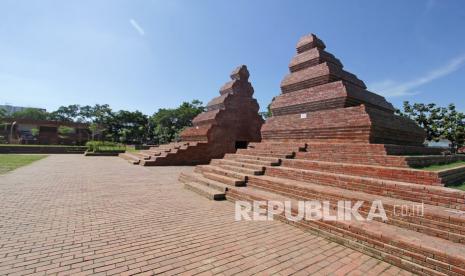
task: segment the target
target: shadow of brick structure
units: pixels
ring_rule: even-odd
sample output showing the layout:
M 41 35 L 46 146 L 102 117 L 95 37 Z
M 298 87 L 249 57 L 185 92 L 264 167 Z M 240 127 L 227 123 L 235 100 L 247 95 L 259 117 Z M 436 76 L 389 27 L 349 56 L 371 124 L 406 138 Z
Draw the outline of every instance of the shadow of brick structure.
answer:
M 332 214 L 336 213 L 337 201 L 363 201 L 359 211 L 366 218 L 372 203 L 378 200 L 382 202 L 388 219 L 383 221 L 378 218 L 371 221 L 347 220 L 303 220 L 296 222 L 289 221 L 282 215 L 275 215 L 280 219 L 415 273 L 425 275 L 465 275 L 465 192 L 443 186 L 465 180 L 465 166 L 437 171 L 429 171 L 414 168 L 436 164 L 442 164 L 465 159 L 459 155 L 442 156 L 441 149 L 424 147 L 425 132 L 411 120 L 395 115 L 393 106 L 382 97 L 366 90 L 365 84 L 353 74 L 344 70 L 341 62 L 333 55 L 325 51 L 325 44 L 316 35 L 311 34 L 301 38 L 297 45 L 297 53 L 289 64 L 290 73 L 281 82 L 281 94 L 273 99 L 271 106 L 272 115 L 261 128 L 262 142 L 249 144 L 248 149 L 240 149 L 234 154 L 228 154 L 222 159 L 213 159 L 209 165 L 196 166 L 194 173 L 179 175 L 185 187 L 211 199 L 237 201 L 289 201 L 294 203 L 292 211 L 297 213 L 297 200 L 329 201 Z M 420 205 L 424 207 L 421 216 L 408 209 L 406 215 L 399 214 L 399 209 Z
M 206 111 L 193 118 L 193 126 L 186 129 L 180 133 L 181 142 L 172 143 L 155 147 L 136 153 L 125 153 L 119 155 L 132 163 L 147 166 L 180 165 L 186 165 L 207 164 L 212 158 L 221 158 L 227 153 L 234 153 L 239 148 L 246 148 L 249 142 L 257 142 L 261 141 L 260 130 L 263 120 L 259 113 L 259 105 L 253 97 L 254 90 L 249 80 L 249 73 L 246 66 L 242 64 L 231 73 L 231 81 L 227 82 L 220 90 L 220 95 L 209 102 L 206 107 Z

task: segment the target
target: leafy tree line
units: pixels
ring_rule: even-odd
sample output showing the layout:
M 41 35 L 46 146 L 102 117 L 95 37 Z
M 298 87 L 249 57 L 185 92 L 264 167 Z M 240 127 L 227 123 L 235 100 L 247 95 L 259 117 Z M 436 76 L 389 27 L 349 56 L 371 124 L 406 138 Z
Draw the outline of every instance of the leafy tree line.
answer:
M 426 131 L 428 141 L 437 141 L 441 139 L 448 139 L 451 143 L 451 149 L 454 153 L 458 148 L 463 147 L 465 139 L 465 114 L 456 110 L 455 104 L 451 104 L 446 107 L 440 107 L 433 103 L 428 104 L 418 103 L 410 104 L 407 100 L 403 104 L 403 110 L 397 110 L 397 113 L 402 116 L 412 119 L 421 127 Z
M 204 110 L 203 103 L 197 100 L 189 102 L 183 102 L 179 107 L 171 109 L 160 109 L 151 116 L 146 115 L 139 111 L 127 111 L 125 110 L 113 111 L 108 104 L 90 106 L 88 105 L 83 106 L 77 105 L 62 106 L 52 112 L 45 112 L 41 110 L 30 108 L 14 113 L 11 117 L 16 118 L 39 120 L 51 120 L 69 122 L 88 123 L 93 136 L 97 135 L 102 139 L 109 141 L 125 143 L 166 143 L 175 140 L 178 136 L 181 130 L 186 127 L 191 126 L 193 118 Z M 5 116 L 4 110 L 0 110 L 0 119 Z M 63 129 L 64 133 L 69 130 Z
M 149 117 L 139 111 L 132 112 L 123 110 L 113 111 L 108 104 L 89 106 L 72 105 L 60 107 L 55 111 L 49 113 L 36 109 L 28 109 L 12 114 L 16 118 L 24 118 L 40 120 L 52 120 L 74 122 L 88 123 L 93 134 L 102 133 L 101 137 L 108 141 L 127 143 L 167 143 L 177 139 L 181 130 L 191 125 L 192 119 L 205 110 L 201 101 L 195 100 L 182 103 L 179 107 L 171 109 L 160 109 Z M 465 117 L 464 113 L 457 111 L 454 104 L 444 107 L 440 107 L 435 104 L 410 103 L 406 101 L 401 109 L 397 109 L 397 114 L 412 119 L 421 127 L 425 129 L 428 141 L 437 141 L 444 138 L 451 142 L 453 151 L 464 146 L 465 134 Z M 269 106 L 267 112 L 262 112 L 265 117 L 271 116 Z M 4 110 L 0 110 L 0 120 L 6 116 Z

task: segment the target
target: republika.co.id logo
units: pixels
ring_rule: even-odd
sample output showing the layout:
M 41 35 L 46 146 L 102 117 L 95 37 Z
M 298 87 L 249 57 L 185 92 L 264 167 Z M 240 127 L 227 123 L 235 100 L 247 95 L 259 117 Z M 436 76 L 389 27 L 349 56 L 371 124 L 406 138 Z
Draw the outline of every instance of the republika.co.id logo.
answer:
M 375 220 L 388 221 L 388 216 L 381 200 L 375 200 L 370 203 L 366 203 L 363 201 L 346 201 L 342 200 L 336 202 L 311 200 L 313 201 L 235 201 L 235 221 L 243 220 L 264 221 L 273 220 L 275 216 L 280 216 L 290 221 L 312 220 L 335 221 L 348 221 L 352 220 L 363 221 L 370 221 Z M 392 216 L 423 216 L 424 212 L 424 203 L 409 205 L 393 205 L 391 213 Z

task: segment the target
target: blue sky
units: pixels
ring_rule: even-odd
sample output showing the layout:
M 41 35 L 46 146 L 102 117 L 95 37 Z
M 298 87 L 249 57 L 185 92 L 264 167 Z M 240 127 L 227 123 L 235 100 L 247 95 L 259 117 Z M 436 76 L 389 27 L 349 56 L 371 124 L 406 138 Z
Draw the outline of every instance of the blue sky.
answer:
M 162 107 L 173 107 L 195 98 L 207 102 L 217 95 L 222 84 L 229 80 L 229 74 L 237 65 L 247 64 L 256 96 L 263 110 L 280 91 L 279 84 L 288 70 L 287 66 L 295 51 L 296 42 L 302 35 L 313 32 L 325 41 L 328 51 L 340 58 L 346 69 L 365 81 L 370 89 L 385 96 L 398 107 L 405 100 L 416 102 L 435 102 L 443 106 L 452 102 L 465 112 L 465 1 L 436 1 L 432 0 L 394 1 L 249 1 L 245 0 L 151 1 L 98 1 L 0 0 L 0 104 L 43 107 L 54 111 L 59 105 L 108 103 L 115 109 L 139 110 L 149 115 Z

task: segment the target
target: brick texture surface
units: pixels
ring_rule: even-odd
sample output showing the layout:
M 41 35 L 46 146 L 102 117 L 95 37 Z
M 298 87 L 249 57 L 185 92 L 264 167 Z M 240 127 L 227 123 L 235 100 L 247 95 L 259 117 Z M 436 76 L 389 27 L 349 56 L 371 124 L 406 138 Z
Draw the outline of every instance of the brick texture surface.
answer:
M 183 189 L 176 179 L 179 172 L 190 172 L 192 167 L 156 167 L 128 166 L 122 159 L 110 157 L 94 158 L 75 156 L 52 155 L 27 167 L 22 168 L 0 177 L 0 275 L 7 275 L 156 275 L 210 275 L 215 274 L 260 275 L 328 275 L 411 275 L 406 271 L 294 227 L 278 222 L 234 222 L 234 205 L 210 201 Z

